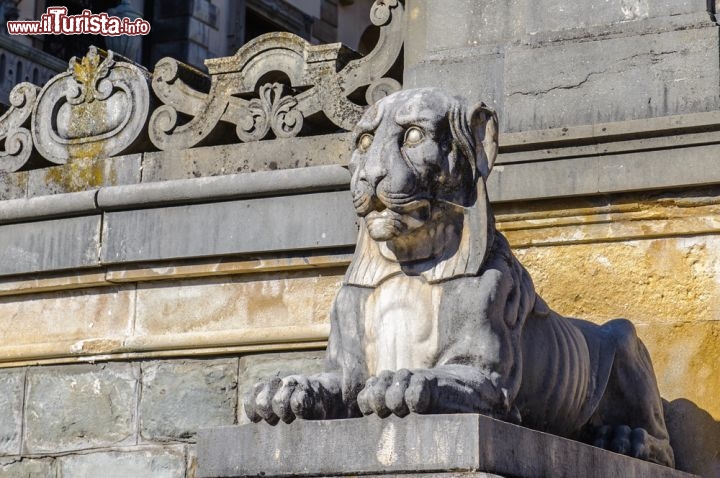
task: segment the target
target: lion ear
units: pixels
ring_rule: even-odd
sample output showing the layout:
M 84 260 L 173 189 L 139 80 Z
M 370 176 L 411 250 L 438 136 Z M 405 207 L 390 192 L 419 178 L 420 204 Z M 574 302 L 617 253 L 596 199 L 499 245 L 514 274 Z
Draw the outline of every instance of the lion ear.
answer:
M 477 168 L 481 175 L 486 179 L 491 171 L 498 154 L 498 119 L 495 111 L 482 102 L 471 110 L 468 121 L 475 143 Z

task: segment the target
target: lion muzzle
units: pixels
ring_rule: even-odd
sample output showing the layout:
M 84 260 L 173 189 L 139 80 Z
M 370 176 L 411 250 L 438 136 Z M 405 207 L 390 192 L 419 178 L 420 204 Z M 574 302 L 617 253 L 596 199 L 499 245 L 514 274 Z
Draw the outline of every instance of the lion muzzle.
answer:
M 424 199 L 413 200 L 403 204 L 387 204 L 379 199 L 374 202 L 379 206 L 367 213 L 365 218 L 369 233 L 372 239 L 376 241 L 388 241 L 418 229 L 426 224 L 431 215 L 432 207 L 429 201 Z

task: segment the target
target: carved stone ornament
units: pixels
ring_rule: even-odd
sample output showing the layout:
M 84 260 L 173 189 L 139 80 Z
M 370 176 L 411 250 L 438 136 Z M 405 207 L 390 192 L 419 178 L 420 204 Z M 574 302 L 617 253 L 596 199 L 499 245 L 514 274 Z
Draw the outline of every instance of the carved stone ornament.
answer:
M 380 28 L 380 37 L 373 51 L 361 59 L 338 43 L 325 45 L 312 45 L 300 37 L 289 33 L 274 33 L 261 36 L 244 45 L 234 56 L 205 61 L 210 74 L 209 93 L 204 93 L 193 87 L 188 81 L 203 80 L 202 74 L 170 58 L 161 59 L 156 65 L 152 82 L 154 93 L 165 104 L 154 111 L 149 123 L 149 136 L 155 146 L 164 150 L 186 149 L 202 143 L 223 129 L 223 125 L 234 127 L 237 138 L 244 142 L 261 140 L 272 132 L 275 137 L 290 137 L 298 135 L 309 120 L 322 115 L 337 127 L 351 130 L 367 106 L 350 99 L 366 86 L 365 99 L 368 104 L 401 88 L 399 81 L 385 76 L 397 61 L 403 45 L 404 21 L 404 5 L 397 0 L 376 0 L 371 9 L 371 21 Z
M 0 119 L 0 141 L 4 141 L 4 145 L 0 151 L 0 172 L 14 172 L 25 166 L 31 157 L 33 152 L 32 140 L 30 131 L 27 127 L 29 126 L 32 109 L 39 87 L 30 83 L 24 82 L 15 86 L 9 95 L 10 107 Z
M 495 228 L 485 184 L 498 152 L 497 115 L 482 104 L 472 108 L 437 88 L 400 91 L 381 100 L 365 113 L 355 129 L 356 145 L 350 162 L 351 192 L 357 213 L 362 219 L 357 248 L 331 312 L 331 329 L 326 356 L 326 373 L 310 376 L 274 377 L 256 384 L 245 400 L 245 410 L 251 421 L 290 422 L 296 418 L 329 419 L 375 414 L 379 416 L 451 413 L 480 413 L 669 466 L 674 464 L 660 396 L 649 355 L 630 322 L 621 318 L 602 325 L 564 317 L 551 310 L 535 290 L 529 274 L 512 254 L 508 242 Z
M 127 151 L 140 139 L 146 124 L 150 104 L 149 85 L 149 74 L 137 65 L 123 61 L 115 61 L 113 52 L 109 51 L 104 57 L 92 45 L 83 59 L 71 58 L 68 70 L 52 78 L 41 90 L 32 113 L 32 133 L 35 145 L 40 154 L 53 163 L 62 164 L 75 157 L 96 158 L 113 156 Z

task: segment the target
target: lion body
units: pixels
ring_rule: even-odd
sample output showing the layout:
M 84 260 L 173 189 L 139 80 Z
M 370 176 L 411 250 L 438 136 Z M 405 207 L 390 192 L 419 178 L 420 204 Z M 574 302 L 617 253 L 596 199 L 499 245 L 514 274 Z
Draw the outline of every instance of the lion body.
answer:
M 484 105 L 466 112 L 461 101 L 434 88 L 396 92 L 371 107 L 357 126 L 357 145 L 350 163 L 352 200 L 361 219 L 358 243 L 343 284 L 333 304 L 325 373 L 313 378 L 293 377 L 258 384 L 245 407 L 252 420 L 349 417 L 365 414 L 451 413 L 468 412 L 482 413 L 661 463 L 674 464 L 662 412 L 662 404 L 647 351 L 628 320 L 615 320 L 601 326 L 580 320 L 565 318 L 552 311 L 536 293 L 529 275 L 512 253 L 506 239 L 496 230 L 484 184 L 497 154 L 497 119 Z

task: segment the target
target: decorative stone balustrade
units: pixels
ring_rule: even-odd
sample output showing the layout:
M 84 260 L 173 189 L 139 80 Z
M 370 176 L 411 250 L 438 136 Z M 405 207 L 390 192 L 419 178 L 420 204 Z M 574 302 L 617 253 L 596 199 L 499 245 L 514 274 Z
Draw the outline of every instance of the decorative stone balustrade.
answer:
M 387 75 L 398 60 L 403 45 L 404 5 L 399 0 L 376 0 L 370 11 L 371 22 L 380 28 L 379 40 L 374 50 L 363 58 L 340 44 L 312 45 L 294 34 L 278 33 L 263 35 L 246 44 L 233 56 L 206 61 L 209 76 L 171 58 L 160 59 L 152 73 L 111 51 L 104 52 L 92 47 L 83 59 L 72 58 L 66 71 L 54 77 L 42 87 L 27 83 L 18 84 L 11 93 L 11 107 L 0 120 L 0 172 L 11 172 L 54 164 L 64 164 L 74 159 L 94 159 L 155 150 L 179 150 L 202 146 L 257 141 L 267 138 L 285 138 L 351 129 L 369 103 L 401 88 L 400 83 Z

